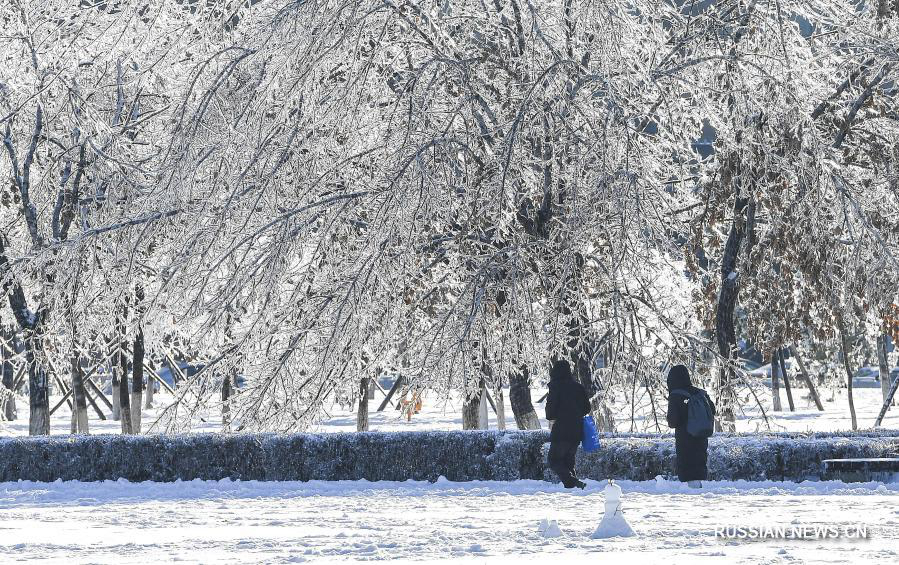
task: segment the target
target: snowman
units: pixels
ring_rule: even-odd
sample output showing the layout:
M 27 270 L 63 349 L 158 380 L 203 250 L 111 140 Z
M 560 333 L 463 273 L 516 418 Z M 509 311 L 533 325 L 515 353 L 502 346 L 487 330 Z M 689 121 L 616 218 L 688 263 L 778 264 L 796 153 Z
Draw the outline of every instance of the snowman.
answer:
M 610 479 L 604 489 L 605 503 L 605 509 L 604 514 L 600 523 L 592 535 L 592 539 L 601 539 L 613 537 L 626 537 L 635 536 L 634 532 L 624 517 L 621 508 L 621 488 Z

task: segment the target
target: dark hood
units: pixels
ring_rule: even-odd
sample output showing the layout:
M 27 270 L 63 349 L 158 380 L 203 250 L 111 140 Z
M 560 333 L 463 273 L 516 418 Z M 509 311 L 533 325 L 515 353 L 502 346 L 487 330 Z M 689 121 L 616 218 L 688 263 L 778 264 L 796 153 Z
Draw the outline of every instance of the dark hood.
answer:
M 569 362 L 565 360 L 557 360 L 553 362 L 550 371 L 550 377 L 551 381 L 556 381 L 573 378 Z
M 667 385 L 669 390 L 678 389 L 687 389 L 692 386 L 688 369 L 683 365 L 677 365 L 671 368 L 667 376 Z

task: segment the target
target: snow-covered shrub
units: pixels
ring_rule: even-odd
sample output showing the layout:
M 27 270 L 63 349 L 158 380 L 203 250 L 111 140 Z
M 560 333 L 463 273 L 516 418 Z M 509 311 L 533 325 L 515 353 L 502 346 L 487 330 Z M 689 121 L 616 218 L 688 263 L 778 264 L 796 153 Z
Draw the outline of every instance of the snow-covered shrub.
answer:
M 710 480 L 734 480 L 738 479 L 753 480 L 760 480 L 771 478 L 770 474 L 780 468 L 779 463 L 780 450 L 777 444 L 783 440 L 768 438 L 749 438 L 721 436 L 710 438 L 709 444 L 708 471 Z M 674 456 L 673 441 L 672 442 L 672 468 L 669 474 L 674 476 L 673 460 Z
M 371 433 L 309 434 L 305 436 L 302 449 L 302 466 L 298 479 L 303 480 L 355 480 L 359 479 L 400 481 L 409 479 L 434 481 L 441 475 L 452 481 L 464 481 L 489 477 L 486 459 L 493 450 L 497 435 L 490 432 L 418 432 L 414 433 Z
M 511 434 L 506 434 L 499 437 L 496 441 L 494 451 L 486 457 L 491 473 L 491 478 L 495 480 L 509 481 L 520 479 L 521 475 L 520 463 L 524 444 L 519 437 Z
M 498 435 L 493 452 L 487 458 L 487 463 L 490 469 L 490 479 L 497 480 L 542 479 L 546 458 L 543 447 L 549 438 L 549 433 L 537 431 L 538 432 L 506 432 Z
M 229 436 L 213 434 L 185 436 L 131 436 L 111 435 L 8 439 L 0 440 L 0 480 L 23 480 L 50 481 L 55 479 L 92 481 L 122 478 L 133 481 L 153 480 L 158 481 L 231 478 L 236 479 L 258 479 L 264 476 L 264 461 L 257 436 Z
M 413 432 L 275 435 L 271 434 L 221 434 L 125 436 L 118 435 L 0 438 L 0 481 L 104 480 L 122 478 L 133 481 L 162 481 L 229 478 L 244 480 L 435 480 L 441 475 L 452 481 L 538 479 L 559 480 L 545 467 L 549 435 L 544 431 L 526 432 L 458 431 L 450 432 Z M 746 479 L 799 480 L 821 476 L 823 458 L 899 457 L 899 432 L 879 431 L 838 434 L 747 434 L 717 435 L 710 439 L 708 478 L 725 480 Z M 578 452 L 576 466 L 579 476 L 599 480 L 610 478 L 641 480 L 675 475 L 674 438 L 670 435 L 633 434 L 601 437 L 599 450 L 589 454 Z
M 823 472 L 823 466 L 821 462 L 825 459 L 852 458 L 878 458 L 899 456 L 899 437 L 856 436 L 850 437 L 829 436 L 825 437 L 810 437 L 799 440 L 783 441 L 778 445 L 781 465 L 778 475 L 769 478 L 788 480 L 801 480 L 812 477 L 820 477 Z
M 246 435 L 205 434 L 193 436 L 180 436 L 165 447 L 166 458 L 161 468 L 168 468 L 177 477 L 183 480 L 228 478 L 240 480 L 256 479 L 265 475 L 265 460 L 257 437 Z
M 257 478 L 271 480 L 301 480 L 303 470 L 305 434 L 267 434 L 253 437 L 258 437 L 263 459 L 264 473 Z
M 895 432 L 861 432 L 842 434 L 747 434 L 717 435 L 710 438 L 708 468 L 710 480 L 801 480 L 820 477 L 823 471 L 822 460 L 832 458 L 873 457 L 896 457 L 899 453 L 899 439 Z M 578 451 L 575 471 L 582 477 L 600 480 L 608 478 L 647 480 L 657 475 L 676 476 L 674 437 L 640 435 L 636 436 L 606 436 L 600 440 L 600 449 L 589 454 Z M 548 468 L 543 476 L 547 480 L 558 480 Z
M 672 437 L 663 437 L 607 436 L 600 439 L 600 448 L 593 452 L 586 453 L 579 449 L 576 458 L 575 472 L 579 477 L 600 480 L 611 478 L 638 480 L 648 480 L 660 474 L 670 474 L 674 472 L 674 445 Z M 546 466 L 542 479 L 558 483 L 558 477 Z M 543 450 L 544 462 L 548 454 L 548 443 Z

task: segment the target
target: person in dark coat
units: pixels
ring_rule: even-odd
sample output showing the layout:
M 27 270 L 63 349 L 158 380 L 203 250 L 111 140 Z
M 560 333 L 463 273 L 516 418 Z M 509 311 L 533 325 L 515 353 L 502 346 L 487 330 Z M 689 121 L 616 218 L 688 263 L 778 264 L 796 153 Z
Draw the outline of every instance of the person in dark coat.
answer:
M 714 415 L 715 407 L 705 391 L 692 385 L 688 369 L 683 364 L 672 367 L 667 376 L 668 397 L 667 421 L 670 428 L 675 428 L 676 467 L 679 480 L 700 485 L 697 481 L 707 480 L 708 438 L 691 436 L 687 430 L 688 407 L 687 403 L 688 398 L 680 394 L 671 394 L 672 390 L 684 390 L 690 395 L 700 393 L 705 396 Z
M 545 407 L 547 420 L 553 421 L 550 437 L 551 441 L 547 464 L 560 478 L 565 488 L 579 487 L 583 489 L 586 485 L 575 476 L 574 469 L 577 448 L 583 437 L 583 417 L 589 413 L 589 400 L 583 386 L 574 380 L 569 362 L 562 360 L 557 360 L 551 365 L 549 391 Z

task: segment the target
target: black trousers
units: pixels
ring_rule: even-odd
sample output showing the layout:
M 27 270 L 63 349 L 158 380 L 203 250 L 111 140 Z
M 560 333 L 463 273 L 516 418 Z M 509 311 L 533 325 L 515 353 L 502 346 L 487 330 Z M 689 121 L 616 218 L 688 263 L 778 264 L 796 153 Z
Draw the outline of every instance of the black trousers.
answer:
M 690 436 L 685 432 L 677 431 L 675 436 L 676 454 L 676 468 L 679 480 L 685 482 L 708 479 L 707 463 L 708 455 L 708 438 Z
M 548 465 L 560 478 L 564 486 L 569 489 L 575 485 L 577 478 L 574 473 L 575 457 L 580 441 L 555 440 L 551 442 L 548 457 Z

